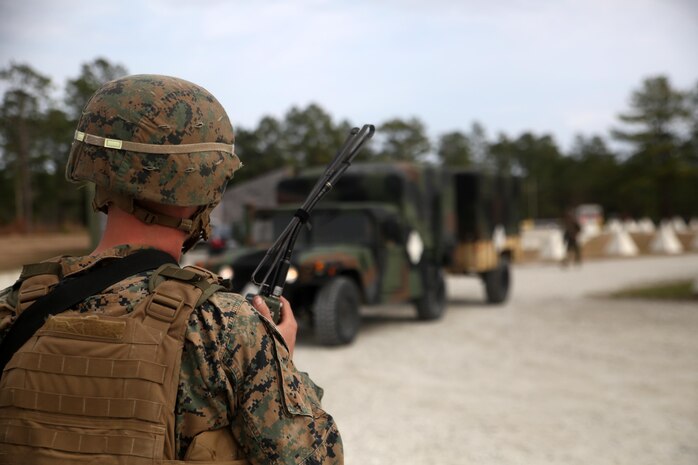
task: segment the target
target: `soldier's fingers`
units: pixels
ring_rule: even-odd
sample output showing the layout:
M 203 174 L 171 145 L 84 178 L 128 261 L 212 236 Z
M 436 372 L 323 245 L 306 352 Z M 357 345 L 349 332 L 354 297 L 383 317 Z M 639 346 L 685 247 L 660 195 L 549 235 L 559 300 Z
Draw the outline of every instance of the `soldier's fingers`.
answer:
M 293 355 L 295 345 L 298 326 L 289 301 L 283 297 L 280 297 L 281 305 L 281 314 L 279 323 L 277 327 L 285 341 L 289 351 L 291 358 Z
M 285 297 L 281 296 L 280 299 L 282 304 L 281 307 L 280 324 L 296 324 L 296 320 L 290 303 Z
M 272 319 L 270 310 L 262 298 L 258 295 L 253 298 L 252 303 L 253 307 L 261 314 L 270 320 Z

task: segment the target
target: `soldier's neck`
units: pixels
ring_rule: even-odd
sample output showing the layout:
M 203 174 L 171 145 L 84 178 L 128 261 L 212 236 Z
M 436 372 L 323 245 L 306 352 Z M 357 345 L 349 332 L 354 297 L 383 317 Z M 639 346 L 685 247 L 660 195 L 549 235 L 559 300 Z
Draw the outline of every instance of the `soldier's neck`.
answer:
M 187 234 L 179 230 L 154 224 L 145 224 L 133 216 L 117 208 L 112 206 L 108 215 L 106 226 L 101 239 L 95 250 L 90 255 L 96 255 L 115 246 L 127 244 L 137 246 L 146 246 L 156 248 L 171 255 L 176 259 L 180 261 L 182 246 Z

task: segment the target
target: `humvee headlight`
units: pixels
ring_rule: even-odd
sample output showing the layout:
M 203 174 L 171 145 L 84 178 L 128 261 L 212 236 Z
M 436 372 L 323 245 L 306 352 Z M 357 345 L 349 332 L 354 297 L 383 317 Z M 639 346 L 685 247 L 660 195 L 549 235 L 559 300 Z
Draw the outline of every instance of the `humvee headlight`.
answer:
M 234 275 L 234 271 L 232 267 L 227 265 L 222 267 L 221 267 L 218 273 L 221 278 L 228 280 L 232 279 Z
M 413 229 L 409 234 L 406 246 L 408 256 L 411 263 L 415 265 L 419 263 L 422 257 L 424 249 L 424 244 L 419 233 Z
M 294 283 L 298 278 L 298 271 L 296 267 L 292 266 L 291 265 L 288 270 L 286 278 L 286 282 L 289 283 Z

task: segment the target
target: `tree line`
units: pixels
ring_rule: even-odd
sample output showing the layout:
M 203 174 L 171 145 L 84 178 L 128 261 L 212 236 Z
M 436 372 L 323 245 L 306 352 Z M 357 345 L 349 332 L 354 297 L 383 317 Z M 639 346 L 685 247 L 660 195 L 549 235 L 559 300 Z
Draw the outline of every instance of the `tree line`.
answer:
M 648 216 L 656 220 L 676 215 L 690 217 L 698 215 L 698 83 L 691 89 L 676 89 L 665 75 L 645 78 L 630 94 L 628 107 L 619 113 L 617 123 L 609 132 L 610 139 L 599 135 L 577 135 L 571 149 L 564 152 L 551 135 L 528 132 L 513 137 L 502 132 L 491 138 L 482 125 L 474 121 L 467 129 L 446 132 L 431 141 L 424 123 L 418 117 L 389 119 L 378 124 L 376 136 L 360 155 L 362 161 L 414 161 L 456 167 L 469 167 L 518 176 L 521 180 L 521 211 L 524 218 L 558 218 L 569 208 L 585 203 L 599 203 L 609 215 L 639 217 Z M 87 224 L 89 207 L 87 191 L 65 181 L 64 173 L 74 129 L 82 109 L 90 96 L 102 83 L 129 74 L 124 66 L 98 58 L 82 65 L 76 77 L 68 80 L 60 98 L 55 98 L 53 80 L 26 64 L 11 64 L 0 72 L 0 79 L 5 90 L 0 108 L 0 229 L 20 231 Z M 233 181 L 237 183 L 285 166 L 301 167 L 328 163 L 352 126 L 348 120 L 335 121 L 327 111 L 315 103 L 304 108 L 294 106 L 280 118 L 265 115 L 254 128 L 236 127 L 236 150 L 245 164 Z M 624 150 L 613 149 L 611 141 L 622 143 Z

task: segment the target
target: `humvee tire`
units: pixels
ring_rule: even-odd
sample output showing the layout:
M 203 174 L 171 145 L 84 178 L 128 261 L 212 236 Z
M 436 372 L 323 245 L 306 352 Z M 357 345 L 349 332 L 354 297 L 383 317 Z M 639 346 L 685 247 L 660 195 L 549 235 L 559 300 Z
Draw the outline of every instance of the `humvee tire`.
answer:
M 446 291 L 444 274 L 440 267 L 433 265 L 426 265 L 423 275 L 423 281 L 424 291 L 421 296 L 413 301 L 416 307 L 418 319 L 423 320 L 434 320 L 438 319 L 443 315 L 446 305 Z
M 509 262 L 507 258 L 503 256 L 499 260 L 497 267 L 489 271 L 482 273 L 482 278 L 486 293 L 487 302 L 491 304 L 497 304 L 505 302 L 508 296 L 510 285 L 510 277 Z
M 340 276 L 332 279 L 323 285 L 316 295 L 312 310 L 315 337 L 318 342 L 324 345 L 340 345 L 347 344 L 353 341 L 358 331 L 360 319 L 359 313 L 360 301 L 359 289 L 350 278 Z

